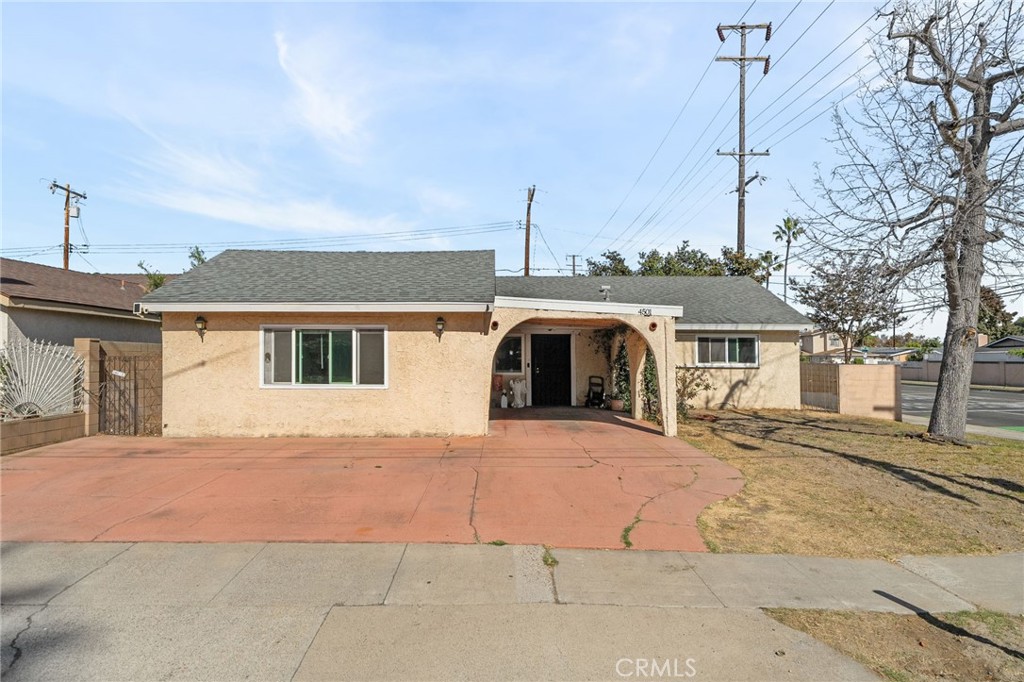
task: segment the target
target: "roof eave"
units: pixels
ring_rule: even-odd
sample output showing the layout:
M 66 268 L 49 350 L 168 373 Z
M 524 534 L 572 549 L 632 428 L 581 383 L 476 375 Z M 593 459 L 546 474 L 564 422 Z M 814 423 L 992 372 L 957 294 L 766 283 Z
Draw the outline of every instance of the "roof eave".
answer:
M 627 303 L 608 301 L 579 301 L 555 299 L 545 299 L 521 297 L 495 296 L 495 308 L 509 308 L 545 311 L 558 311 L 588 313 L 627 314 L 645 316 L 659 316 L 679 318 L 683 317 L 683 307 L 647 304 Z
M 318 313 L 331 312 L 473 312 L 492 312 L 493 304 L 485 302 L 183 302 L 141 301 L 136 304 L 136 309 L 143 313 L 186 312 L 259 313 L 310 312 Z
M 675 328 L 679 331 L 792 331 L 804 331 L 808 324 L 792 323 L 706 323 L 681 321 L 676 323 Z
M 20 297 L 8 297 L 4 296 L 2 302 L 7 307 L 16 309 L 37 310 L 52 312 L 61 312 L 75 314 L 126 319 L 137 319 L 148 322 L 160 322 L 156 317 L 145 317 L 128 310 L 108 308 L 63 302 L 47 301 L 39 299 L 24 299 Z

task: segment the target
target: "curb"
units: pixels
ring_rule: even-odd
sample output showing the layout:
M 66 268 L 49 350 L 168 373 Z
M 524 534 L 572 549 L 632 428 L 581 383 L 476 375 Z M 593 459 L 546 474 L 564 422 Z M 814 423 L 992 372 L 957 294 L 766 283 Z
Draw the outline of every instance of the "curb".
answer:
M 966 428 L 967 433 L 992 437 L 1010 440 L 1024 441 L 1024 431 L 1016 431 L 994 427 L 990 427 L 968 424 Z M 904 423 L 923 426 L 927 427 L 929 420 L 927 417 L 921 417 L 910 415 L 903 415 L 902 422 Z
M 1001 392 L 1020 393 L 1024 393 L 1024 387 L 999 386 L 977 385 L 972 384 L 969 388 L 976 390 L 996 391 Z M 901 383 L 909 385 L 933 387 L 937 386 L 937 382 L 931 382 L 915 380 L 902 380 Z

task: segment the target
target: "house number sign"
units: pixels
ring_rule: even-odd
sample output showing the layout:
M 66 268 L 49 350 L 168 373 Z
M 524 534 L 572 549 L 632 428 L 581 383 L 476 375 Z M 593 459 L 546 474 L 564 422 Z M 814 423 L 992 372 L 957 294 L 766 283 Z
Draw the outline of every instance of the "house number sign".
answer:
M 649 317 L 652 316 L 652 312 L 651 308 L 639 308 L 638 310 L 638 314 L 645 317 Z

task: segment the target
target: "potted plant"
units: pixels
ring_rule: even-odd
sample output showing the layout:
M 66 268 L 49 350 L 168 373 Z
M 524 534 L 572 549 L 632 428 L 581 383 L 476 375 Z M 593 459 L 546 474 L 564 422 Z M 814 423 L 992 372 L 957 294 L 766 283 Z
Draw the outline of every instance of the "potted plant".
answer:
M 609 399 L 609 410 L 621 412 L 625 410 L 625 402 L 624 400 L 617 391 L 613 391 Z

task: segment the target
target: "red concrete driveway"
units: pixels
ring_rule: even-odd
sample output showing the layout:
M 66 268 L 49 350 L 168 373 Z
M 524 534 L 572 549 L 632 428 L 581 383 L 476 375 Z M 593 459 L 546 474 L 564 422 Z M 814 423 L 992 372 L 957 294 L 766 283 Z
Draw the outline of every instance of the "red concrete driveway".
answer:
M 634 526 L 628 536 L 634 548 L 697 551 L 706 549 L 696 528 L 696 517 L 704 507 L 742 489 L 740 472 L 680 440 L 664 437 L 649 426 L 609 412 L 578 409 L 503 410 L 491 423 L 491 434 L 485 437 L 356 439 L 167 439 L 97 436 L 42 448 L 2 459 L 2 539 L 9 541 L 172 541 L 205 542 L 280 541 L 341 542 L 503 542 L 567 547 L 622 548 L 624 528 Z

